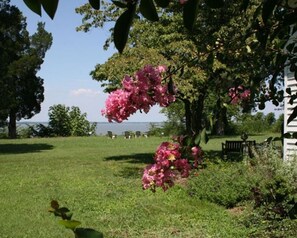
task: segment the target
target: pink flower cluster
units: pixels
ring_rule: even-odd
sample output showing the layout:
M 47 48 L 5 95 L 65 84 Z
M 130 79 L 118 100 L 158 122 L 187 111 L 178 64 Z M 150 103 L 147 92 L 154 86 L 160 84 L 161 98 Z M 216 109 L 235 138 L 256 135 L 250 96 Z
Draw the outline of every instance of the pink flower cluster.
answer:
M 193 153 L 191 153 L 194 159 L 194 165 L 193 165 L 196 169 L 200 163 L 201 164 L 202 164 L 203 152 L 200 146 L 195 146 L 191 148 L 191 152 Z
M 228 94 L 231 99 L 231 103 L 233 104 L 237 104 L 241 102 L 242 101 L 248 101 L 250 97 L 251 91 L 249 89 L 245 89 L 241 84 L 240 86 L 231 88 L 230 87 L 229 92 Z
M 174 180 L 179 173 L 183 177 L 188 177 L 191 167 L 187 159 L 183 159 L 180 151 L 181 149 L 179 144 L 170 142 L 163 142 L 158 148 L 155 155 L 154 159 L 156 164 L 149 165 L 145 168 L 142 179 L 142 183 L 143 189 L 151 189 L 154 193 L 157 187 L 161 187 L 165 191 L 170 187 L 174 185 Z
M 138 110 L 143 111 L 147 113 L 153 105 L 159 104 L 162 107 L 166 107 L 171 103 L 175 101 L 175 96 L 169 93 L 167 84 L 162 84 L 162 75 L 166 70 L 165 66 L 152 67 L 154 66 L 147 65 L 142 69 L 135 73 L 134 76 L 125 76 L 122 82 L 122 88 L 112 92 L 107 99 L 105 103 L 106 108 L 101 111 L 102 115 L 108 118 L 109 123 L 113 121 L 120 122 L 129 118 L 129 116 L 133 114 Z

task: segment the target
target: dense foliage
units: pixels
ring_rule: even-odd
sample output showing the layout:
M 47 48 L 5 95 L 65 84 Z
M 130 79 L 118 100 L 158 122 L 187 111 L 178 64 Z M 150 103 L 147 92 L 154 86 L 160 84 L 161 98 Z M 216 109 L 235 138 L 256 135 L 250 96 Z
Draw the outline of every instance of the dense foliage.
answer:
M 9 118 L 8 128 L 9 138 L 16 138 L 16 121 L 23 118 L 28 119 L 40 112 L 42 103 L 44 99 L 43 79 L 37 75 L 46 53 L 51 46 L 52 42 L 52 36 L 44 29 L 45 25 L 42 23 L 38 23 L 37 32 L 31 36 L 26 29 L 26 21 L 19 9 L 9 4 L 9 0 L 5 0 L 0 3 L 0 62 L 0 120 L 5 121 Z
M 88 122 L 86 118 L 87 114 L 86 113 L 82 113 L 78 107 L 73 106 L 70 108 L 64 105 L 58 104 L 59 105 L 54 105 L 50 107 L 49 112 L 49 129 L 50 127 L 54 136 L 86 136 L 94 134 L 96 125 Z
M 64 137 L 73 136 L 86 136 L 95 135 L 96 123 L 91 123 L 86 119 L 87 115 L 86 113 L 81 113 L 79 107 L 73 106 L 71 108 L 61 104 L 57 104 L 59 105 L 54 105 L 49 108 L 49 121 L 48 126 L 42 124 L 38 124 L 35 126 L 29 126 L 29 133 L 31 136 L 44 137 L 60 136 Z
M 242 209 L 242 222 L 251 229 L 251 237 L 294 237 L 294 230 L 296 229 L 297 207 L 297 181 L 296 158 L 292 159 L 291 162 L 285 163 L 280 159 L 281 155 L 279 151 L 271 145 L 267 145 L 258 149 L 253 159 L 235 163 L 226 161 L 215 164 L 209 161 L 208 167 L 189 180 L 189 194 L 196 197 L 222 205 L 228 208 L 233 207 L 237 207 Z

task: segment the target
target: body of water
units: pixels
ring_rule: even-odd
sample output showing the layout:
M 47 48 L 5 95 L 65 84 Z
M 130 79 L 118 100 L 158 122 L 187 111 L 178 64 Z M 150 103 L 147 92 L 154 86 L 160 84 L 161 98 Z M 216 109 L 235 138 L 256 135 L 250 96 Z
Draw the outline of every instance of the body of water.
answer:
M 139 131 L 143 133 L 148 132 L 152 124 L 155 126 L 160 127 L 162 126 L 162 122 L 127 122 L 117 123 L 99 122 L 95 122 L 97 123 L 96 130 L 96 135 L 106 135 L 107 131 L 111 131 L 115 134 L 119 135 L 123 135 L 125 131 L 130 131 L 134 132 Z M 41 124 L 48 126 L 48 122 L 20 122 L 16 125 L 21 126 Z
M 151 127 L 151 124 L 154 124 L 156 126 L 160 126 L 163 124 L 160 122 L 153 122 L 155 123 L 149 122 L 130 122 L 114 123 L 102 122 L 98 122 L 97 125 L 96 130 L 96 134 L 99 135 L 103 135 L 107 134 L 107 131 L 111 131 L 115 134 L 119 135 L 123 135 L 125 131 L 131 131 L 136 132 L 134 131 L 139 131 L 143 133 L 148 132 L 150 127 Z

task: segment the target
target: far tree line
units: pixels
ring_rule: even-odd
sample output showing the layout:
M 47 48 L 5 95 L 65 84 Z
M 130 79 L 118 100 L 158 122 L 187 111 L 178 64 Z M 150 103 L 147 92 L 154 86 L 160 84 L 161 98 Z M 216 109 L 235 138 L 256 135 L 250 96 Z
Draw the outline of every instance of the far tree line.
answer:
M 96 135 L 96 129 L 97 123 L 88 122 L 86 113 L 82 113 L 79 107 L 75 106 L 69 107 L 62 104 L 58 104 L 50 107 L 48 113 L 49 117 L 49 121 L 47 125 L 40 123 L 17 128 L 17 138 L 42 137 L 59 137 L 82 136 L 87 136 Z M 282 114 L 276 119 L 275 114 L 272 112 L 265 115 L 261 112 L 257 112 L 256 114 L 245 113 L 239 114 L 229 119 L 228 124 L 228 129 L 226 132 L 227 135 L 240 135 L 243 133 L 251 134 L 268 133 L 281 133 L 283 127 L 284 115 Z M 186 130 L 185 120 L 181 118 L 179 119 L 171 117 L 163 123 L 161 127 L 157 127 L 152 123 L 149 129 L 148 134 L 152 136 L 171 136 L 184 134 Z M 0 138 L 8 138 L 7 131 L 7 125 L 3 124 L 0 127 Z M 207 132 L 210 134 L 217 135 L 215 130 Z

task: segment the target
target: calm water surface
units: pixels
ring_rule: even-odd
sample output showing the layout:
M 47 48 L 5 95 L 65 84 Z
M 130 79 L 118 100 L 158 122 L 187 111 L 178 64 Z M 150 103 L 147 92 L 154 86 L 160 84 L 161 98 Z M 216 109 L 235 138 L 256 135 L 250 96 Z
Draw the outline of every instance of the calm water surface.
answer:
M 99 122 L 95 122 L 97 123 L 96 130 L 96 134 L 99 135 L 106 135 L 107 131 L 111 131 L 115 134 L 119 135 L 123 135 L 125 130 L 126 131 L 131 131 L 136 132 L 134 131 L 139 131 L 143 133 L 149 131 L 151 125 L 157 126 L 158 127 L 162 126 L 162 122 L 127 122 L 117 123 Z M 40 123 L 46 126 L 49 124 L 46 122 L 31 122 L 25 123 L 27 122 L 20 122 L 22 123 L 17 123 L 19 127 L 20 126 L 33 125 L 40 124 Z

